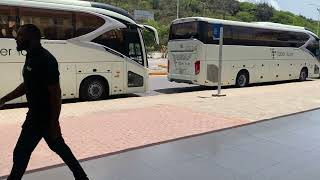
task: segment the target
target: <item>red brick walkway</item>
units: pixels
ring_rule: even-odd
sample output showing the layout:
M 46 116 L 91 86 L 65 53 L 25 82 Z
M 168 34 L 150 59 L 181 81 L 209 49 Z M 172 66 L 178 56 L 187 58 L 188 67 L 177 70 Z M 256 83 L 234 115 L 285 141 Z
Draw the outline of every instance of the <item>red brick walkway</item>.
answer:
M 250 122 L 246 120 L 224 117 L 214 114 L 198 112 L 175 106 L 156 106 L 154 107 L 108 113 L 103 112 L 92 114 L 87 114 L 83 116 L 66 118 L 61 119 L 61 125 L 66 142 L 68 143 L 78 159 L 84 159 L 127 149 L 165 141 L 192 135 L 200 134 L 211 131 L 244 124 Z M 12 124 L 2 123 L 0 126 L 1 129 L 0 134 L 0 176 L 7 175 L 12 164 L 12 152 L 20 131 L 20 124 Z M 43 140 L 33 154 L 30 162 L 28 168 L 30 170 L 48 166 L 63 163 L 54 153 L 49 150 Z

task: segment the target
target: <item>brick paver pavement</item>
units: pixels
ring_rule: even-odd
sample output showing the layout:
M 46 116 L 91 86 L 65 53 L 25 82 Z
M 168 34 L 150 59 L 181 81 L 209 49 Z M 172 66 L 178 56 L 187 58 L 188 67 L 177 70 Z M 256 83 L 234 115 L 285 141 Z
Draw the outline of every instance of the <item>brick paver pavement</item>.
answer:
M 249 122 L 246 120 L 230 118 L 214 115 L 216 114 L 194 112 L 190 109 L 166 105 L 168 106 L 157 106 L 130 110 L 110 113 L 106 112 L 102 112 L 61 119 L 62 128 L 66 141 L 74 152 L 77 158 L 82 159 L 98 156 L 127 149 L 193 135 L 215 130 L 243 124 Z M 1 124 L 2 131 L 0 131 L 1 143 L 1 153 L 0 176 L 7 175 L 11 166 L 12 153 L 16 139 L 18 136 L 20 128 L 15 124 Z M 43 140 L 33 154 L 29 165 L 28 170 L 35 169 L 62 163 L 62 161 L 53 153 L 49 149 Z
M 69 104 L 63 105 L 61 117 L 61 121 L 63 132 L 67 141 L 79 159 L 92 157 L 131 148 L 211 131 L 224 128 L 298 112 L 312 109 L 320 107 L 320 80 L 304 82 L 295 82 L 291 83 L 252 87 L 240 89 L 227 89 L 222 91 L 228 96 L 220 98 L 212 98 L 213 91 L 206 91 L 176 94 L 172 94 L 148 97 L 139 97 L 92 102 Z M 26 109 L 20 109 L 4 110 L 0 111 L 0 151 L 0 176 L 6 175 L 11 167 L 12 151 L 20 131 L 20 127 L 25 117 Z M 33 155 L 28 170 L 55 164 L 62 163 L 55 154 L 51 152 L 45 144 L 41 142 Z

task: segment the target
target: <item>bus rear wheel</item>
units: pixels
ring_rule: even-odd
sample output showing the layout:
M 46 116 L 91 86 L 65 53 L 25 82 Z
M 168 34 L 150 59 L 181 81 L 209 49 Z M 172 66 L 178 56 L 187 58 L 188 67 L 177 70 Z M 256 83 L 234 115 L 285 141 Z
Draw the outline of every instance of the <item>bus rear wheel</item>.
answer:
M 90 101 L 101 100 L 105 99 L 108 95 L 108 86 L 104 79 L 103 78 L 95 77 L 89 77 L 82 82 L 80 89 L 80 99 L 86 101 Z
M 244 87 L 248 86 L 249 82 L 249 76 L 248 72 L 244 71 L 240 71 L 237 76 L 236 81 L 236 86 L 241 88 Z
M 300 81 L 305 81 L 306 80 L 308 76 L 308 72 L 307 68 L 303 68 L 300 73 L 299 80 Z

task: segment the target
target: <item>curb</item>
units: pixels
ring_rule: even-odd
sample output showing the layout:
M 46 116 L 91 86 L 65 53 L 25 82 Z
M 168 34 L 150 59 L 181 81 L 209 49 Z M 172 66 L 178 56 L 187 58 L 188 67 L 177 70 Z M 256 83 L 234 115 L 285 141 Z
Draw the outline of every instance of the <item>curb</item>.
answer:
M 149 73 L 149 76 L 165 76 L 169 73 L 165 72 L 153 72 Z

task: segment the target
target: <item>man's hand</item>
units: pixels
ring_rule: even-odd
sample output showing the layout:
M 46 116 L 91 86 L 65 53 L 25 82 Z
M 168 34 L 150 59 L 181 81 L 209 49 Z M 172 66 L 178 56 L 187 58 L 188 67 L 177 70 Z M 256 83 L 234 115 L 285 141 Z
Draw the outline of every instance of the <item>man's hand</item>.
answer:
M 17 88 L 5 96 L 0 99 L 0 108 L 4 106 L 6 102 L 8 102 L 24 95 L 25 94 L 26 94 L 25 86 L 24 83 L 21 83 Z

